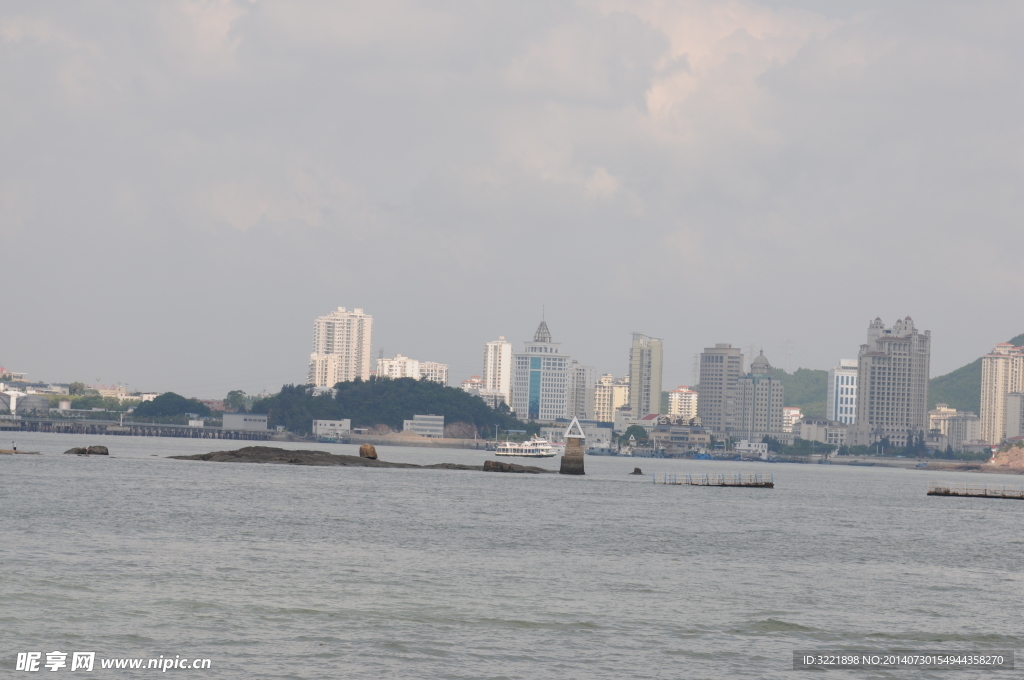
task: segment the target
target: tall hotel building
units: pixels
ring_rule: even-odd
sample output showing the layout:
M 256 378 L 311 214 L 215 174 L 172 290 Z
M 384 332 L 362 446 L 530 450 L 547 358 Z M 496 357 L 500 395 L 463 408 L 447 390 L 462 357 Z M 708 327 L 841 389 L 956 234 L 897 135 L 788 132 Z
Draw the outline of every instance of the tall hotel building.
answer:
M 981 421 L 981 438 L 989 444 L 999 444 L 1007 435 L 1007 395 L 1024 391 L 1024 346 L 1016 347 L 1008 343 L 1001 343 L 996 345 L 991 353 L 982 357 L 982 377 L 980 415 Z
M 582 366 L 561 352 L 560 343 L 554 343 L 546 322 L 542 320 L 536 331 L 532 342 L 525 343 L 523 352 L 513 354 L 512 385 L 513 409 L 519 419 L 550 421 L 594 411 L 593 397 L 581 394 L 582 388 L 592 393 L 595 371 L 590 367 Z
M 663 353 L 661 339 L 652 338 L 640 333 L 633 333 L 630 354 L 630 367 L 629 371 L 630 389 L 629 396 L 632 413 L 638 417 L 660 413 Z
M 497 402 L 503 402 L 511 408 L 512 402 L 512 344 L 505 340 L 504 336 L 500 336 L 498 340 L 487 342 L 484 348 L 483 375 L 480 390 L 488 395 L 493 395 Z
M 700 382 L 698 388 L 698 401 L 697 412 L 701 420 L 702 426 L 717 434 L 726 434 L 739 429 L 736 396 L 739 379 L 744 375 L 744 357 L 739 348 L 734 348 L 730 343 L 718 343 L 712 348 L 706 348 L 700 356 Z
M 830 368 L 827 398 L 827 419 L 850 425 L 854 424 L 856 419 L 857 379 L 857 360 L 841 359 L 839 367 Z
M 319 387 L 333 387 L 336 383 L 350 381 L 359 378 L 365 380 L 370 377 L 373 319 L 360 308 L 348 311 L 342 306 L 335 311 L 316 319 L 314 324 L 313 351 L 310 355 L 307 384 Z
M 924 435 L 928 428 L 928 383 L 930 372 L 930 330 L 919 334 L 910 316 L 896 322 L 888 329 L 878 317 L 869 325 L 866 344 L 862 345 L 858 356 L 857 399 L 854 424 L 851 430 L 850 443 L 854 445 L 871 445 L 886 436 L 893 446 L 906 446 L 910 437 Z
M 784 388 L 780 380 L 771 375 L 771 365 L 763 353 L 752 361 L 749 373 L 737 379 L 736 400 L 737 427 L 734 433 L 752 442 L 761 442 L 765 435 L 780 438 L 785 432 L 783 414 Z

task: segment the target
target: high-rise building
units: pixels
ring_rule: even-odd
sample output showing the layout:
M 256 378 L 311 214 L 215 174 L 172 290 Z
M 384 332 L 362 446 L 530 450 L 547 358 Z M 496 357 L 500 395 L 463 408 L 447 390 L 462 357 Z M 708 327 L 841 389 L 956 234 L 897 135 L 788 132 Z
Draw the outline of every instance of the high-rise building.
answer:
M 730 343 L 719 343 L 711 348 L 705 348 L 700 357 L 700 382 L 698 388 L 698 415 L 701 419 L 702 426 L 717 434 L 727 434 L 740 427 L 737 423 L 738 416 L 735 403 L 738 381 L 744 372 L 744 357 L 739 348 L 734 348 Z
M 591 366 L 585 366 L 573 359 L 570 367 L 569 382 L 569 394 L 567 418 L 575 417 L 581 420 L 593 420 L 595 411 L 595 383 L 596 369 Z
M 640 333 L 633 333 L 630 354 L 629 376 L 630 384 L 630 405 L 634 414 L 660 414 L 663 353 L 661 339 L 652 338 Z
M 310 356 L 307 383 L 317 387 L 333 387 L 336 383 L 369 378 L 372 346 L 372 331 L 373 319 L 360 308 L 348 311 L 342 306 L 335 311 L 316 319 L 314 325 L 313 351 Z
M 1024 436 L 1024 392 L 1014 392 L 1008 394 L 1006 400 L 1006 419 L 1005 438 L 1009 439 Z
M 497 340 L 485 343 L 484 352 L 484 360 L 481 392 L 485 391 L 491 395 L 500 396 L 500 400 L 511 407 L 512 401 L 512 344 L 506 341 L 503 335 Z
M 1015 347 L 1008 343 L 1001 343 L 996 345 L 991 353 L 982 357 L 981 416 L 981 438 L 989 444 L 1000 444 L 1006 436 L 1007 422 L 1007 411 L 1006 398 L 1008 394 L 1024 391 L 1024 347 Z
M 546 322 L 542 320 L 536 331 L 532 342 L 525 342 L 523 352 L 513 354 L 512 390 L 513 410 L 521 420 L 553 420 L 566 417 L 569 405 L 569 397 L 571 357 L 561 353 L 560 343 L 554 343 Z
M 783 410 L 783 385 L 779 379 L 771 375 L 771 365 L 762 353 L 751 362 L 751 372 L 737 379 L 736 400 L 738 416 L 735 433 L 751 442 L 761 442 L 764 436 L 780 437 L 784 433 Z
M 850 431 L 850 444 L 855 445 L 871 445 L 886 437 L 892 446 L 905 447 L 912 436 L 925 436 L 928 426 L 928 383 L 930 372 L 930 330 L 919 334 L 910 316 L 895 322 L 892 328 L 886 328 L 879 317 L 869 324 L 866 344 L 861 345 L 858 357 L 857 396 L 855 422 Z
M 855 423 L 856 413 L 857 384 L 857 360 L 841 359 L 839 367 L 830 368 L 827 398 L 827 419 L 849 425 Z
M 449 366 L 441 363 L 420 361 L 399 354 L 390 359 L 382 357 L 377 360 L 376 377 L 389 379 L 410 378 L 417 380 L 424 378 L 447 386 Z
M 688 420 L 697 416 L 697 405 L 698 395 L 696 391 L 691 389 L 686 385 L 682 385 L 668 393 L 668 415 L 679 417 Z
M 629 383 L 628 378 L 617 379 L 611 374 L 603 374 L 594 386 L 595 398 L 595 414 L 594 419 L 599 422 L 606 423 L 614 422 L 614 418 L 616 410 L 629 403 Z

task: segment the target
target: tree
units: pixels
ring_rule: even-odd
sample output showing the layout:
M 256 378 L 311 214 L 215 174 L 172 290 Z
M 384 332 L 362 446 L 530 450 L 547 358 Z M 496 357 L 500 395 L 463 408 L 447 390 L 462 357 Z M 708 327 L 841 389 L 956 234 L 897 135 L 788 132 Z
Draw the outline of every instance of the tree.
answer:
M 461 422 L 474 425 L 482 438 L 494 437 L 495 429 L 539 431 L 539 425 L 520 422 L 504 405 L 493 410 L 478 396 L 428 380 L 372 378 L 338 383 L 335 387 L 335 394 L 327 393 L 316 395 L 307 385 L 284 385 L 278 394 L 255 402 L 250 412 L 268 414 L 271 427 L 281 425 L 291 432 L 302 434 L 309 433 L 313 419 L 350 419 L 354 427 L 371 427 L 386 424 L 391 430 L 400 431 L 404 422 L 417 414 L 444 415 L 446 424 Z
M 246 411 L 246 394 L 240 390 L 234 390 L 230 392 L 229 391 L 224 400 L 225 407 L 233 412 L 240 413 Z
M 646 442 L 649 436 L 647 430 L 641 426 L 634 424 L 635 425 L 630 425 L 620 438 L 619 437 L 620 444 L 627 444 L 631 435 L 635 438 L 637 442 Z
M 151 401 L 140 403 L 134 410 L 134 415 L 140 417 L 161 417 L 182 415 L 188 413 L 196 414 L 203 417 L 209 416 L 211 412 L 209 408 L 196 399 L 188 399 L 171 391 L 160 395 Z
M 69 396 L 76 396 L 85 394 L 86 387 L 84 383 L 76 381 L 77 382 L 72 382 L 69 386 Z

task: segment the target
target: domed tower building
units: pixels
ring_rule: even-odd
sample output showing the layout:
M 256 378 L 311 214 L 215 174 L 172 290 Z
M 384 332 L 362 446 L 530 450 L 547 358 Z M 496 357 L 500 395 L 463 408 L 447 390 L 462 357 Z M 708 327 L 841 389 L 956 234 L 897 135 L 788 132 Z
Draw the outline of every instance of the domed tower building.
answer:
M 783 410 L 784 391 L 782 382 L 771 374 L 772 367 L 766 357 L 762 353 L 751 362 L 750 371 L 738 380 L 736 399 L 738 416 L 733 436 L 746 439 L 751 442 L 761 442 L 764 436 L 768 436 L 785 441 L 791 440 L 792 434 L 784 431 Z

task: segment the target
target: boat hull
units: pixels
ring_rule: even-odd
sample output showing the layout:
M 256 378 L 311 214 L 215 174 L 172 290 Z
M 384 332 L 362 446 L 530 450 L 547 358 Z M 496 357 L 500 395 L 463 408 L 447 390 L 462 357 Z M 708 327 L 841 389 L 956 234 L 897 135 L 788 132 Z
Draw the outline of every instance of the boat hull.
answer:
M 551 453 L 522 453 L 500 452 L 494 452 L 496 456 L 514 457 L 533 458 L 547 458 L 556 456 L 557 454 L 553 452 Z

